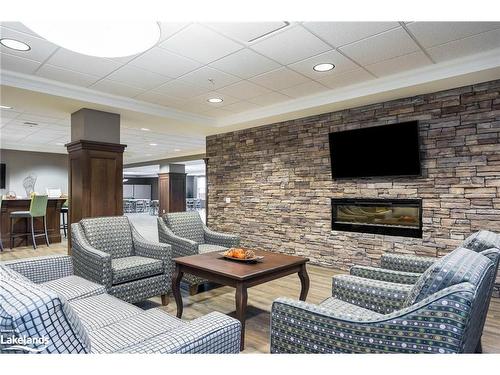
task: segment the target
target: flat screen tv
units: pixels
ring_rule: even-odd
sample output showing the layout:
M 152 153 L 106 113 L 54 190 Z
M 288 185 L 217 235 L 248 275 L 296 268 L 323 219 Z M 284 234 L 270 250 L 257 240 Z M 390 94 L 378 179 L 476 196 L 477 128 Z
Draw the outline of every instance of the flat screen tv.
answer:
M 6 164 L 2 163 L 0 163 L 0 189 L 5 189 L 6 181 Z
M 418 176 L 421 172 L 420 166 L 418 121 L 402 123 L 329 133 L 329 138 L 332 178 L 343 178 L 389 176 Z

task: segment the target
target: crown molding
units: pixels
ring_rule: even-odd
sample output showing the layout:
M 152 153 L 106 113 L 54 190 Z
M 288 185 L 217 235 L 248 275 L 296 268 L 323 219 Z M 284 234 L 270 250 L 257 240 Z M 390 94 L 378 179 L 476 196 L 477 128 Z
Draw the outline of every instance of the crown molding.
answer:
M 256 126 L 277 121 L 283 121 L 326 112 L 388 100 L 406 95 L 408 96 L 443 90 L 464 85 L 500 78 L 500 48 L 488 52 L 446 62 L 435 64 L 389 76 L 372 80 L 306 97 L 292 100 L 258 109 L 224 117 L 217 120 L 216 127 L 221 128 L 242 125 L 241 127 Z
M 33 75 L 20 73 L 1 69 L 0 82 L 4 85 L 67 98 L 128 110 L 171 119 L 198 125 L 215 126 L 215 121 L 212 117 L 203 116 L 181 111 L 171 108 L 134 99 L 110 94 L 86 88 L 51 80 Z

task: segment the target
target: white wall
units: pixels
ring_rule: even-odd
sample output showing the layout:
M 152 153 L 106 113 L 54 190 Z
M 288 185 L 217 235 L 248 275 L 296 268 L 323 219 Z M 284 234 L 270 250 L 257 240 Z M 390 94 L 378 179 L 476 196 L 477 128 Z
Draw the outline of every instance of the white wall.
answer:
M 0 189 L 0 194 L 5 194 L 9 191 L 14 191 L 17 196 L 27 196 L 22 183 L 24 178 L 31 174 L 38 176 L 35 186 L 35 192 L 42 194 L 46 194 L 46 188 L 60 188 L 63 193 L 68 193 L 68 158 L 67 154 L 46 153 L 0 149 L 0 162 L 6 164 L 6 189 Z

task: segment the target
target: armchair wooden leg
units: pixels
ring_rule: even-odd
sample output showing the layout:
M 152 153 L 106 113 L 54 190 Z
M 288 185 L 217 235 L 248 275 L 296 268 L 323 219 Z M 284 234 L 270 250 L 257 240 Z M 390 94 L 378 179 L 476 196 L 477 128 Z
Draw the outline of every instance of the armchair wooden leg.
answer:
M 198 291 L 198 286 L 197 284 L 195 285 L 191 285 L 189 288 L 189 292 L 190 296 L 196 295 Z
M 169 296 L 166 294 L 162 294 L 161 297 L 161 302 L 163 306 L 167 306 L 169 303 Z

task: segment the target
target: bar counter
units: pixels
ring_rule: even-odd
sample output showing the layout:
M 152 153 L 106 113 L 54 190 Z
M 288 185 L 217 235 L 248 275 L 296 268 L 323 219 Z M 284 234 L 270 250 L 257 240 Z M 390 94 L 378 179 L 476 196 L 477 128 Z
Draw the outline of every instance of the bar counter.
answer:
M 29 211 L 31 200 L 27 198 L 21 199 L 3 199 L 1 204 L 0 223 L 1 238 L 5 249 L 10 248 L 10 212 L 17 211 Z M 68 198 L 49 198 L 48 200 L 46 217 L 48 234 L 50 244 L 61 242 L 60 217 L 61 207 Z M 28 232 L 27 219 L 18 219 L 14 227 L 15 233 L 23 233 Z M 14 239 L 15 242 L 14 247 L 23 246 L 32 246 L 31 236 L 27 236 L 30 238 L 25 238 L 19 237 Z M 40 218 L 35 218 L 35 227 L 36 231 L 43 232 L 43 220 Z M 43 236 L 35 238 L 37 245 L 45 245 L 45 238 Z

